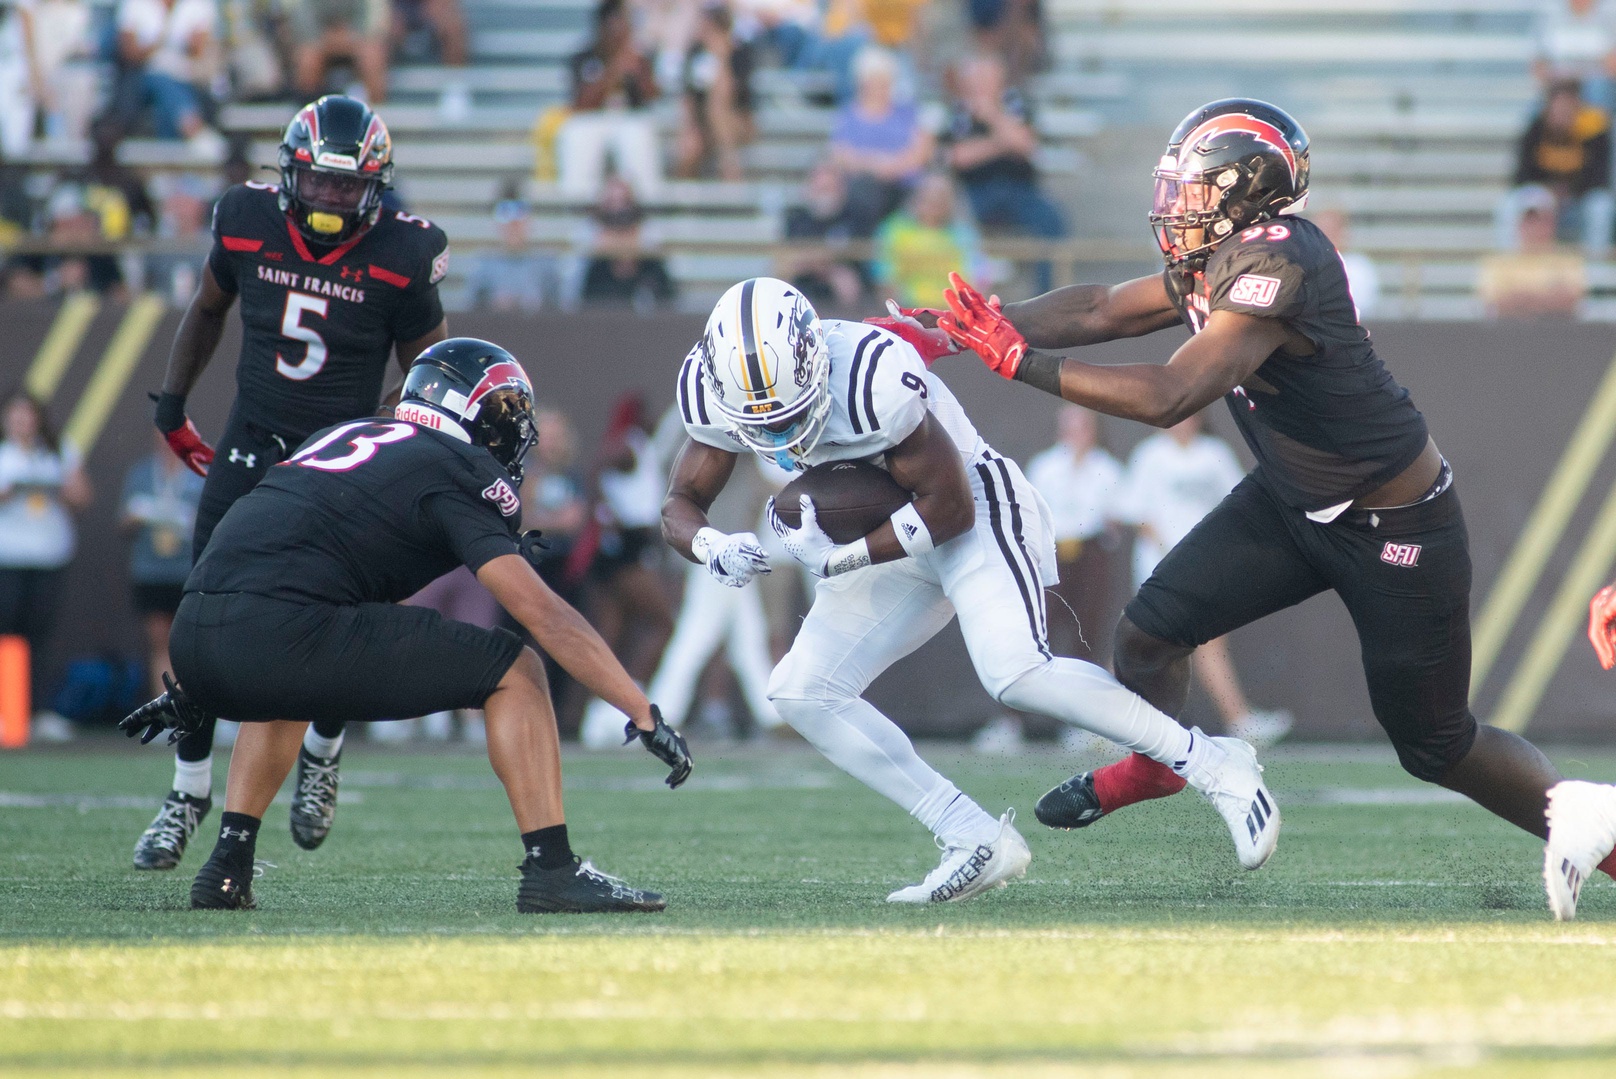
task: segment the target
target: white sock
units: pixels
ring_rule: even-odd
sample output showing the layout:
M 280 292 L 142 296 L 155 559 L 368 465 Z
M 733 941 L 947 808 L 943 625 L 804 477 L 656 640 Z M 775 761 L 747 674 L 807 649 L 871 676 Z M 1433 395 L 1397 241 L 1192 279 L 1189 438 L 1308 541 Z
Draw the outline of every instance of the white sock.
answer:
M 972 834 L 987 826 L 996 827 L 996 821 L 920 758 L 906 734 L 875 708 L 860 698 L 825 700 L 778 698 L 773 703 L 782 717 L 833 764 L 893 801 L 938 835 L 947 838 Z
M 1176 769 L 1191 756 L 1192 742 L 1190 731 L 1118 682 L 1111 673 L 1089 662 L 1058 656 L 1021 676 L 1005 690 L 999 700 L 1016 709 L 1049 716 L 1092 732 Z M 1203 735 L 1192 740 L 1198 751 L 1203 743 L 1214 749 Z
M 197 798 L 205 798 L 211 796 L 212 776 L 212 754 L 202 760 L 193 762 L 180 759 L 176 757 L 173 790 Z
M 1174 772 L 1190 781 L 1199 790 L 1204 786 L 1208 770 L 1222 761 L 1227 753 L 1198 727 L 1189 731 L 1191 743 L 1183 757 L 1167 762 Z
M 312 722 L 306 731 L 302 746 L 313 756 L 326 759 L 336 756 L 343 744 L 345 732 L 341 732 L 336 737 L 326 738 L 317 734 Z

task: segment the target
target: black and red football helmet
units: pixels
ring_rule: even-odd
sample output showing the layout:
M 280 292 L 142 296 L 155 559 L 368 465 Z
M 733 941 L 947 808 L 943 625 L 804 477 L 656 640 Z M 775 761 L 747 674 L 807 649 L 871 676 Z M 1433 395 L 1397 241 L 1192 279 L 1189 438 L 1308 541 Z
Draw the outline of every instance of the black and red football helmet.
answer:
M 1191 112 L 1176 128 L 1154 173 L 1155 185 L 1150 220 L 1168 266 L 1197 269 L 1224 239 L 1255 223 L 1302 210 L 1306 203 L 1309 180 L 1309 139 L 1302 127 L 1283 109 L 1255 99 L 1233 98 L 1212 102 Z
M 474 445 L 485 447 L 518 485 L 522 480 L 524 459 L 538 439 L 531 382 L 519 362 L 506 349 L 485 340 L 463 337 L 446 339 L 427 348 L 414 360 L 406 376 L 395 416 L 442 429 L 442 425 L 415 413 L 417 406 L 426 406 L 455 422 Z
M 279 150 L 280 187 L 279 204 L 301 234 L 313 242 L 330 245 L 341 244 L 357 236 L 375 224 L 382 207 L 382 195 L 393 177 L 392 142 L 385 123 L 365 103 L 343 95 L 327 95 L 303 107 L 287 126 Z

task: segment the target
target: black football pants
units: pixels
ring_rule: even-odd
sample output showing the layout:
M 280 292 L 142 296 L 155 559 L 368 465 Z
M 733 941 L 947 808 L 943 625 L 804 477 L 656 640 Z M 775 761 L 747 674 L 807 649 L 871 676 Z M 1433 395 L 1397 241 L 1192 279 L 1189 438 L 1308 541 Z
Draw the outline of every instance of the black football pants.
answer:
M 1347 512 L 1330 524 L 1318 524 L 1280 501 L 1258 470 L 1249 475 L 1165 557 L 1125 610 L 1126 617 L 1142 632 L 1172 645 L 1197 646 L 1328 589 L 1337 592 L 1355 623 L 1374 714 L 1389 736 L 1406 771 L 1433 782 L 1470 752 L 1477 724 L 1468 706 L 1471 651 L 1469 604 L 1471 569 L 1467 531 L 1454 487 L 1426 503 L 1391 510 Z M 1118 674 L 1124 675 L 1125 656 L 1118 650 Z

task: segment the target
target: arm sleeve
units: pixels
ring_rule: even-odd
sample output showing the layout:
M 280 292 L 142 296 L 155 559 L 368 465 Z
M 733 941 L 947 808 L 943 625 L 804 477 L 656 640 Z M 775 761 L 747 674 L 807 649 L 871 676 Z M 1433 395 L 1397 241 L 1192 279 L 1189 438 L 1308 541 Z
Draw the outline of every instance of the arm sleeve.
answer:
M 438 287 L 447 272 L 449 261 L 448 237 L 434 224 L 427 229 L 420 264 L 396 310 L 391 329 L 395 342 L 405 342 L 417 340 L 442 323 L 445 316 Z
M 455 489 L 429 494 L 422 502 L 424 512 L 434 520 L 455 557 L 474 573 L 491 560 L 502 555 L 517 553 L 518 549 L 512 536 L 509 521 L 494 504 L 462 490 Z
M 1209 306 L 1212 311 L 1226 310 L 1254 316 L 1284 319 L 1300 316 L 1304 306 L 1306 285 L 1303 267 L 1295 261 L 1284 240 L 1269 240 L 1268 228 L 1253 230 L 1259 234 L 1248 241 L 1241 241 L 1225 255 L 1221 250 L 1209 265 L 1207 275 Z

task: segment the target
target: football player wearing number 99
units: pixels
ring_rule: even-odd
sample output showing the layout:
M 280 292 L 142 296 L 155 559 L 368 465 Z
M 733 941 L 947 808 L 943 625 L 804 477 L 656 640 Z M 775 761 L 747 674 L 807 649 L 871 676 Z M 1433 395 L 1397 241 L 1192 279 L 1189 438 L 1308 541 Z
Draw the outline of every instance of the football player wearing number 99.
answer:
M 625 732 L 670 766 L 668 786 L 682 784 L 692 767 L 682 739 L 666 725 L 593 629 L 538 578 L 516 533 L 522 460 L 536 438 L 529 378 L 509 352 L 487 342 L 457 337 L 431 347 L 412 364 L 394 417 L 352 420 L 318 433 L 229 509 L 187 581 L 169 643 L 178 686 L 124 722 L 130 733 L 194 726 L 204 715 L 229 715 L 245 721 L 232 755 L 220 839 L 191 888 L 192 907 L 238 909 L 252 907 L 253 852 L 259 823 L 299 753 L 304 721 L 322 719 L 379 720 L 464 707 L 485 710 L 489 758 L 509 797 L 526 852 L 517 902 L 521 912 L 662 910 L 662 899 L 599 873 L 571 852 L 562 810 L 559 739 L 541 662 L 514 634 L 447 620 L 432 610 L 397 603 L 457 565 L 466 565 L 549 654 L 584 685 L 631 717 Z
M 1234 98 L 1201 106 L 1181 122 L 1155 172 L 1154 224 L 1167 264 L 1164 274 L 1109 286 L 1078 285 L 1000 307 L 957 279 L 939 326 L 1001 374 L 1098 411 L 1167 428 L 1223 396 L 1257 463 L 1256 468 L 1167 555 L 1125 610 L 1115 643 L 1117 677 L 1170 715 L 1184 707 L 1195 647 L 1324 591 L 1335 590 L 1355 621 L 1373 710 L 1410 774 L 1461 793 L 1533 835 L 1547 837 L 1549 792 L 1561 778 L 1543 754 L 1516 734 L 1477 723 L 1468 706 L 1471 648 L 1468 606 L 1471 572 L 1467 533 L 1450 469 L 1406 391 L 1391 378 L 1358 319 L 1341 260 L 1319 228 L 1300 216 L 1308 191 L 1309 139 L 1291 115 L 1265 102 Z M 1039 803 L 1039 818 L 1057 826 L 1082 826 L 1137 800 L 1171 794 L 1182 786 L 1165 768 L 1136 755 L 1061 784 Z M 1194 335 L 1163 364 L 1100 366 L 1028 350 L 1061 349 L 1148 334 L 1183 322 Z M 1556 833 L 1606 834 L 1616 819 L 1616 790 L 1604 787 L 1593 800 L 1563 799 L 1553 823 Z M 1577 882 L 1599 862 L 1616 871 L 1616 858 L 1595 842 L 1570 844 L 1582 853 L 1550 868 L 1557 916 L 1574 914 Z
M 358 100 L 328 95 L 302 108 L 287 127 L 280 150 L 280 184 L 246 183 L 227 190 L 215 207 L 212 246 L 198 289 L 178 329 L 156 411 L 156 423 L 177 455 L 207 478 L 196 517 L 193 551 L 200 558 L 216 525 L 230 506 L 317 429 L 376 412 L 390 354 L 404 370 L 419 352 L 448 335 L 437 286 L 447 269 L 447 241 L 442 231 L 426 220 L 382 207 L 382 195 L 393 179 L 392 143 L 382 119 Z M 211 807 L 212 722 L 179 742 L 173 788 L 133 852 L 136 868 L 162 870 L 178 865 L 190 836 Z M 311 726 L 299 764 L 290 819 L 293 837 L 305 850 L 320 846 L 333 823 L 343 726 L 339 717 Z M 186 399 L 217 349 L 229 311 L 239 298 L 243 337 L 236 375 L 238 393 L 215 454 L 185 414 Z
M 669 543 L 725 583 L 740 588 L 768 566 L 752 535 L 724 535 L 711 527 L 705 512 L 729 478 L 739 453 L 754 453 L 793 471 L 832 461 L 863 460 L 882 465 L 915 498 L 865 537 L 837 546 L 817 526 L 811 500 L 804 496 L 800 528 L 790 528 L 770 509 L 771 525 L 794 556 L 822 579 L 797 637 L 771 677 L 768 693 L 779 714 L 832 762 L 902 807 L 935 834 L 944 855 L 924 881 L 891 892 L 890 902 L 933 903 L 965 900 L 1024 874 L 1031 855 L 1008 814 L 996 819 L 920 758 L 904 733 L 861 696 L 880 672 L 930 639 L 956 616 L 981 684 L 1002 703 L 1083 727 L 1163 762 L 1205 792 L 1231 828 L 1242 865 L 1258 868 L 1273 850 L 1280 822 L 1249 746 L 1188 731 L 1124 688 L 1102 667 L 1049 653 L 1043 589 L 1057 578 L 1047 509 L 1016 465 L 984 442 L 953 395 L 908 342 L 884 326 L 819 319 L 809 301 L 785 282 L 761 277 L 735 285 L 722 297 L 681 370 L 676 395 L 689 438 L 675 463 L 662 515 Z

